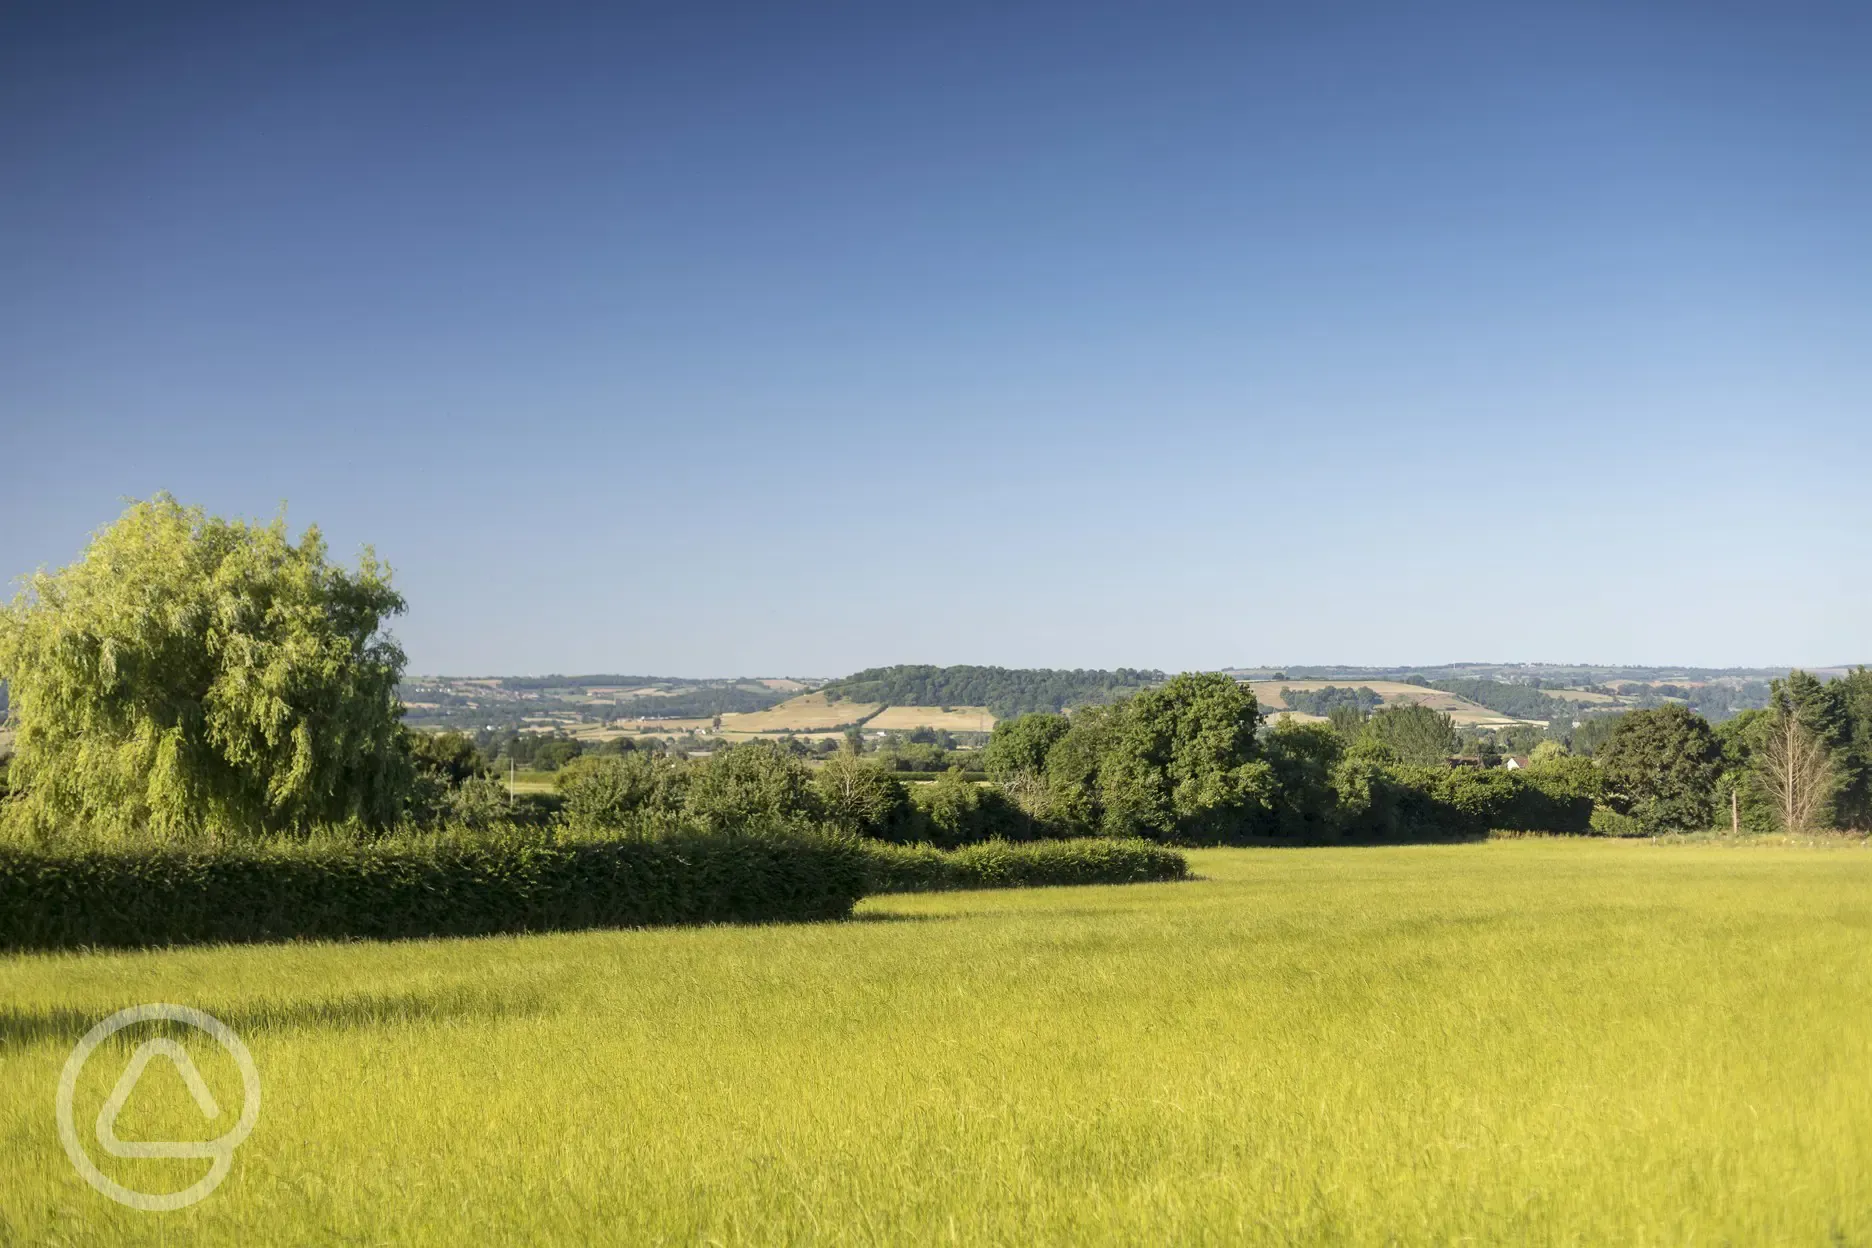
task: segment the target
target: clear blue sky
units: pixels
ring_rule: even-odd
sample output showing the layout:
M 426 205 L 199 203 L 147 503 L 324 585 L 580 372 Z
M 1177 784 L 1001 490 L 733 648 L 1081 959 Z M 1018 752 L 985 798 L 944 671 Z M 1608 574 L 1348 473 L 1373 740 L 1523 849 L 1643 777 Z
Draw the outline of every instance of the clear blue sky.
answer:
M 833 674 L 895 660 L 1073 666 L 1497 660 L 1819 664 L 1872 659 L 1872 14 L 1866 3 L 1084 4 L 496 6 L 13 3 L 0 12 L 0 576 L 68 562 L 126 498 L 165 489 L 217 512 L 317 522 L 342 554 L 372 541 L 412 602 L 397 628 L 416 671 Z

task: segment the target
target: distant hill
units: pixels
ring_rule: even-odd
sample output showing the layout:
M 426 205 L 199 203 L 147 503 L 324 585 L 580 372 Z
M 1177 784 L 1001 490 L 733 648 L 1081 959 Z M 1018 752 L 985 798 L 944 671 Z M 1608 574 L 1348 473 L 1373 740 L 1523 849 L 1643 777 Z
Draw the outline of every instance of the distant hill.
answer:
M 822 690 L 829 698 L 895 706 L 984 706 L 999 720 L 1036 712 L 1057 712 L 1075 705 L 1108 702 L 1165 680 L 1165 673 L 1156 670 L 1014 669 L 978 666 L 899 665 L 865 670 L 825 685 Z

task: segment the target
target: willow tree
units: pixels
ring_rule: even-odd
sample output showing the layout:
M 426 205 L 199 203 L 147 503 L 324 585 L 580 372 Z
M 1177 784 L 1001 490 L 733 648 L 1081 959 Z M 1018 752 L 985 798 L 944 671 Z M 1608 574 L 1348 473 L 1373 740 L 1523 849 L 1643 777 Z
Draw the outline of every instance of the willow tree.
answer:
M 354 572 L 332 564 L 316 527 L 292 543 L 282 516 L 266 526 L 222 520 L 163 495 L 134 505 L 94 537 L 80 561 L 57 572 L 36 574 L 0 616 L 0 676 L 9 681 L 16 754 L 12 768 L 12 820 L 41 835 L 80 826 L 111 834 L 145 828 L 159 835 L 296 832 L 321 824 L 385 825 L 397 816 L 411 781 L 395 693 L 405 656 L 381 629 L 406 603 L 390 586 L 390 572 L 367 548 Z

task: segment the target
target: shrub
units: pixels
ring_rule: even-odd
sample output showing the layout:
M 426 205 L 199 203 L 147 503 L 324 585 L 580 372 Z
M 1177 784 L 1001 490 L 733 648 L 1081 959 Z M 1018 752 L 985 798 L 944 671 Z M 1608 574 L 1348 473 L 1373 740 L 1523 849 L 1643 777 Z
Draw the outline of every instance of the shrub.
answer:
M 905 846 L 869 843 L 864 847 L 868 864 L 867 891 L 878 894 L 941 890 L 1169 881 L 1188 878 L 1187 862 L 1181 854 L 1150 841 L 1086 838 L 1018 844 L 994 840 L 946 852 L 927 845 Z
M 906 820 L 910 812 L 910 800 L 902 783 L 880 767 L 849 753 L 842 753 L 827 760 L 813 778 L 813 786 L 827 818 L 842 830 L 863 836 L 888 836 Z
M 20 949 L 147 946 L 204 942 L 457 936 L 688 923 L 823 920 L 847 916 L 864 888 L 869 861 L 856 842 L 780 830 L 741 837 L 691 834 L 554 844 L 537 837 L 459 838 L 373 846 L 281 844 L 199 851 L 105 848 L 71 851 L 0 847 L 0 947 Z
M 811 784 L 811 770 L 777 742 L 757 741 L 718 748 L 706 762 L 695 764 L 688 773 L 685 809 L 711 830 L 731 830 L 759 821 L 817 816 L 820 807 Z
M 571 762 L 556 775 L 553 783 L 563 801 L 563 811 L 568 821 L 576 826 L 603 829 L 626 828 L 644 814 L 669 815 L 683 808 L 687 774 L 684 765 L 668 757 L 635 751 L 628 754 L 590 755 Z
M 946 849 L 993 839 L 1030 840 L 1045 831 L 1024 814 L 1008 796 L 992 785 L 978 785 L 966 780 L 959 769 L 952 769 L 930 784 L 917 786 L 913 795 L 914 816 L 886 836 L 899 842 L 927 842 Z

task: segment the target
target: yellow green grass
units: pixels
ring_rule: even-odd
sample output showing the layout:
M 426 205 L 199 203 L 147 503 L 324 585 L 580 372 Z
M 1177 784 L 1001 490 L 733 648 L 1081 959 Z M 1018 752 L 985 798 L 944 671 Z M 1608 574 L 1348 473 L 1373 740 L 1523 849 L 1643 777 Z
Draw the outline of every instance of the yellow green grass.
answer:
M 653 931 L 377 945 L 310 945 L 0 959 L 0 1243 L 736 1243 L 1865 1243 L 1872 1240 L 1872 854 L 1862 849 L 1514 841 L 1457 846 L 1196 852 L 1196 883 L 889 897 L 864 903 L 859 922 L 810 926 Z M 161 1216 L 120 1209 L 81 1184 L 55 1139 L 52 1091 L 70 1045 L 98 1017 L 145 1000 L 197 1004 L 237 1027 L 259 1062 L 265 1109 L 221 1190 L 190 1210 Z M 121 1134 L 207 1135 L 173 1074 Z M 78 1122 L 89 1124 L 128 1052 L 101 1051 L 80 1087 Z M 167 1173 L 179 1188 L 206 1162 L 106 1161 L 115 1175 Z M 240 1099 L 224 1062 L 207 1068 L 230 1118 Z

